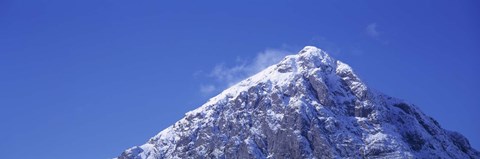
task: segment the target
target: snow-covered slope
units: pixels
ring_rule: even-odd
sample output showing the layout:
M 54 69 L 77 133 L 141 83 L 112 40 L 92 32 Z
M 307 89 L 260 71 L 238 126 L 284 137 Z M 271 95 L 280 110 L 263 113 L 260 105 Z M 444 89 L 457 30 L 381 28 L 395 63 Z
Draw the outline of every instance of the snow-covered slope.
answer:
M 355 74 L 349 66 L 331 57 L 323 51 L 315 47 L 307 46 L 297 54 L 285 57 L 281 62 L 268 68 L 249 78 L 242 81 L 219 94 L 197 109 L 187 113 L 185 117 L 152 138 L 144 145 L 136 146 L 125 151 L 117 158 L 143 158 L 147 159 L 168 158 L 480 158 L 480 153 L 472 148 L 467 139 L 458 133 L 442 129 L 438 122 L 423 113 L 414 105 L 369 89 Z

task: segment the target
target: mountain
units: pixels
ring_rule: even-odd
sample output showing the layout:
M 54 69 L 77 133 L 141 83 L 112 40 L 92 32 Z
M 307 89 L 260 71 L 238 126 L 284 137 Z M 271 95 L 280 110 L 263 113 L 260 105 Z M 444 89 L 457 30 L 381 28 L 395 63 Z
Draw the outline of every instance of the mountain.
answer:
M 227 89 L 197 109 L 186 113 L 185 117 L 152 138 L 144 145 L 132 147 L 122 153 L 119 159 L 132 158 L 152 159 L 161 158 L 463 158 L 480 158 L 480 152 L 471 147 L 468 140 L 459 133 L 443 129 L 436 120 L 426 115 L 413 104 L 394 98 L 373 90 L 363 83 L 348 65 L 332 58 L 325 51 L 308 45 L 297 54 L 287 56 L 278 64 L 271 66 Z

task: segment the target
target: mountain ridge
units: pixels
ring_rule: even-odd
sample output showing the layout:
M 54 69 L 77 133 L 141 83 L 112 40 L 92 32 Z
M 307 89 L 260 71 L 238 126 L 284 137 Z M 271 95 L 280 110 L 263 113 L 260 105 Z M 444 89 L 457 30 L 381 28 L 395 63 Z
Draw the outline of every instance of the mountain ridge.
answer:
M 143 145 L 127 149 L 118 158 L 264 158 L 386 158 L 480 158 L 480 153 L 471 147 L 467 139 L 460 134 L 443 129 L 434 119 L 426 115 L 414 105 L 403 100 L 391 97 L 367 87 L 348 65 L 331 57 L 324 51 L 313 46 L 307 46 L 297 54 L 286 56 L 282 61 L 232 86 L 211 99 L 198 108 L 187 113 L 185 117 L 156 135 Z

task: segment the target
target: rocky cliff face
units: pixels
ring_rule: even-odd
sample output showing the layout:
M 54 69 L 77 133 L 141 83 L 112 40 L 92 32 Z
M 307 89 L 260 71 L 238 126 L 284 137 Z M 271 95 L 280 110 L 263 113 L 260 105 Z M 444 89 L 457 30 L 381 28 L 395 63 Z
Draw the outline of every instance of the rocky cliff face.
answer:
M 433 118 L 427 116 L 412 104 L 369 89 L 355 74 L 349 66 L 334 59 L 318 48 L 307 46 L 297 54 L 285 57 L 282 61 L 235 85 L 213 98 L 197 109 L 187 113 L 184 118 L 162 131 L 143 145 L 131 148 L 122 153 L 118 158 L 146 158 L 150 159 L 163 158 L 480 158 L 480 153 L 472 148 L 467 139 L 458 133 L 443 129 Z

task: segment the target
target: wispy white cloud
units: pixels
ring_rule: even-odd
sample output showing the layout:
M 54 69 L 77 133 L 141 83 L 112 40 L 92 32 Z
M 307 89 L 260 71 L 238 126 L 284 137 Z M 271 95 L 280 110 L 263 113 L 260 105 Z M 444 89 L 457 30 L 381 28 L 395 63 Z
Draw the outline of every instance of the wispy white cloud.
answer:
M 215 85 L 209 84 L 207 85 L 200 85 L 200 92 L 204 94 L 209 94 L 215 91 L 216 89 Z
M 214 78 L 219 82 L 224 82 L 229 84 L 227 85 L 231 85 L 238 81 L 241 77 L 246 76 L 246 71 L 248 68 L 245 63 L 244 63 L 230 67 L 226 66 L 225 63 L 220 63 L 222 64 L 217 64 L 208 76 Z
M 268 49 L 263 52 L 260 52 L 255 58 L 252 65 L 246 70 L 249 75 L 251 75 L 260 71 L 270 66 L 279 62 L 286 56 L 293 53 L 290 52 L 285 50 L 275 49 Z
M 242 58 L 237 58 L 236 62 L 232 65 L 227 65 L 224 63 L 217 64 L 210 72 L 207 77 L 215 79 L 215 84 L 201 85 L 200 88 L 200 92 L 204 94 L 210 94 L 220 89 L 233 85 L 250 76 L 280 61 L 287 55 L 293 53 L 282 49 L 265 49 L 267 50 L 258 53 L 253 59 L 247 60 L 239 60 Z
M 370 23 L 366 28 L 365 30 L 367 35 L 376 40 L 382 44 L 384 45 L 388 45 L 389 43 L 389 41 L 385 39 L 385 35 L 382 31 L 378 29 L 378 27 L 377 23 Z
M 376 38 L 380 36 L 380 33 L 377 28 L 377 24 L 376 23 L 372 23 L 368 25 L 367 24 L 366 31 L 367 35 L 372 36 L 370 37 Z
M 229 86 L 234 84 L 264 69 L 269 66 L 279 62 L 283 58 L 290 53 L 288 51 L 277 49 L 266 49 L 265 51 L 258 53 L 254 59 L 250 61 L 246 61 L 240 62 L 233 66 L 229 67 L 225 66 L 224 64 L 220 64 L 215 67 L 211 72 L 210 76 L 215 78 L 219 81 L 228 85 Z

